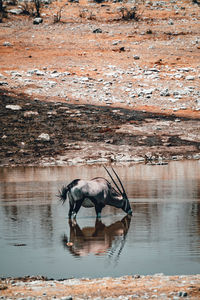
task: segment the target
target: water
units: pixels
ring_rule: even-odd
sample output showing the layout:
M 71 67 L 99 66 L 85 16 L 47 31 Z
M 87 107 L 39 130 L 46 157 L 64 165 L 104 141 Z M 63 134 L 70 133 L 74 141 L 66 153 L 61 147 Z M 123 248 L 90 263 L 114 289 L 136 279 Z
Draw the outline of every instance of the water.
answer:
M 64 183 L 68 183 L 75 178 L 92 178 L 98 176 L 107 176 L 104 169 L 100 166 L 45 167 L 41 168 L 28 167 L 22 168 L 0 168 L 0 277 L 11 276 L 38 275 L 44 275 L 51 278 L 88 277 L 119 276 L 129 274 L 153 274 L 162 272 L 167 275 L 180 274 L 195 274 L 200 272 L 200 174 L 198 161 L 187 161 L 183 162 L 172 162 L 168 165 L 162 166 L 140 165 L 118 166 L 114 167 L 123 181 L 134 213 L 132 219 L 126 218 L 122 210 L 109 207 L 103 209 L 101 221 L 96 222 L 94 209 L 81 208 L 77 217 L 77 222 L 70 223 L 67 217 L 68 211 L 68 203 L 63 206 L 58 202 L 56 195 Z

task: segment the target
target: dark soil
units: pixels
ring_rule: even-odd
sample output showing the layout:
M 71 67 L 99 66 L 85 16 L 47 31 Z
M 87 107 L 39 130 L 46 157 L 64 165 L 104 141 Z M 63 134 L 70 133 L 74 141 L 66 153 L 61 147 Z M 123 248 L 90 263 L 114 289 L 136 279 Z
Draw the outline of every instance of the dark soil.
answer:
M 157 154 L 163 157 L 168 153 L 168 158 L 176 155 L 191 156 L 199 153 L 200 143 L 197 139 L 189 140 L 182 137 L 183 132 L 193 124 L 198 124 L 199 120 L 192 120 L 184 118 L 177 120 L 177 118 L 172 116 L 164 116 L 147 112 L 116 108 L 88 105 L 77 105 L 58 102 L 44 102 L 37 100 L 32 100 L 22 95 L 17 97 L 9 96 L 6 92 L 0 91 L 0 102 L 1 126 L 2 130 L 0 160 L 1 165 L 21 165 L 42 163 L 43 159 L 47 159 L 66 156 L 71 160 L 77 156 L 77 148 L 79 157 L 86 158 L 98 158 L 97 153 L 86 153 L 80 144 L 84 142 L 92 145 L 97 149 L 99 144 L 111 147 L 115 153 L 120 152 L 120 146 L 129 146 L 134 155 L 134 150 L 140 149 L 140 157 L 147 157 L 147 152 L 152 152 L 152 148 L 154 149 L 150 156 Z M 154 132 L 148 132 L 148 125 L 151 127 L 156 124 L 161 124 L 164 122 L 171 122 L 167 133 L 160 128 Z M 6 108 L 7 105 L 18 105 L 22 108 L 18 110 Z M 49 134 L 49 139 L 38 138 L 42 133 Z M 182 131 L 176 132 L 178 123 L 182 124 Z M 134 130 L 126 130 L 126 126 L 134 126 Z M 111 158 L 107 152 L 106 158 Z M 125 127 L 125 131 L 120 129 Z

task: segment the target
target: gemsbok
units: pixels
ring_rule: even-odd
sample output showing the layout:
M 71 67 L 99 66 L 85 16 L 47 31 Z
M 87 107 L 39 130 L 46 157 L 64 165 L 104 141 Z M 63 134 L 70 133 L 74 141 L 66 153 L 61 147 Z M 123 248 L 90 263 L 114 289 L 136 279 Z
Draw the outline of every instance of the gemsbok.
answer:
M 132 215 L 132 210 L 126 193 L 123 185 L 119 177 L 114 169 L 112 168 L 113 171 L 120 184 L 121 188 L 119 186 L 113 178 L 111 174 L 105 166 L 104 167 L 114 184 L 117 190 L 111 186 L 111 183 L 107 180 L 101 177 L 97 177 L 90 180 L 76 179 L 74 180 L 66 186 L 63 186 L 59 194 L 60 200 L 64 203 L 68 197 L 69 201 L 69 218 L 73 217 L 75 219 L 78 212 L 81 206 L 89 208 L 90 207 L 95 207 L 96 215 L 97 218 L 101 218 L 101 212 L 103 208 L 107 205 L 113 206 L 117 208 L 120 208 L 129 215 Z

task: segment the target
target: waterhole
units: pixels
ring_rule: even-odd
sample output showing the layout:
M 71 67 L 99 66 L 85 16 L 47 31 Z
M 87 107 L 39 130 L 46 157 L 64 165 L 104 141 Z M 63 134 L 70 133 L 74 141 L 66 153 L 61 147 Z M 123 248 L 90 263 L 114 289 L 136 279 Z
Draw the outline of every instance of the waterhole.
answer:
M 68 221 L 68 203 L 62 205 L 57 198 L 58 190 L 64 185 L 76 178 L 90 179 L 99 176 L 108 177 L 103 167 L 99 165 L 59 167 L 30 167 L 0 168 L 0 277 L 11 276 L 42 275 L 56 279 L 76 277 L 96 277 L 162 273 L 166 275 L 183 274 L 195 274 L 200 272 L 200 161 L 185 161 L 183 162 L 171 162 L 167 165 L 119 165 L 114 167 L 122 180 L 130 200 L 133 213 L 132 218 L 127 217 L 122 210 L 107 206 L 103 209 L 101 220 L 97 220 L 94 208 L 81 208 L 77 216 L 77 221 Z

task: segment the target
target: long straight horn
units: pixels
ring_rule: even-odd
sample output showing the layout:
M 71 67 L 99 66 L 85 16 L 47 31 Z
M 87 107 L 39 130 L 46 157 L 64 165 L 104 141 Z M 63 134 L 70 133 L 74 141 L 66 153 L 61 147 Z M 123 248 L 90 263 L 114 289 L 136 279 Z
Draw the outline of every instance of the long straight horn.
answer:
M 103 165 L 104 168 L 112 180 L 120 194 L 123 195 L 123 194 L 119 187 L 115 181 L 110 173 L 107 168 Z
M 123 192 L 123 193 L 127 198 L 126 192 L 122 183 L 118 175 L 114 169 L 113 170 L 113 166 L 112 168 L 111 166 L 112 170 L 116 176 L 122 188 Z

